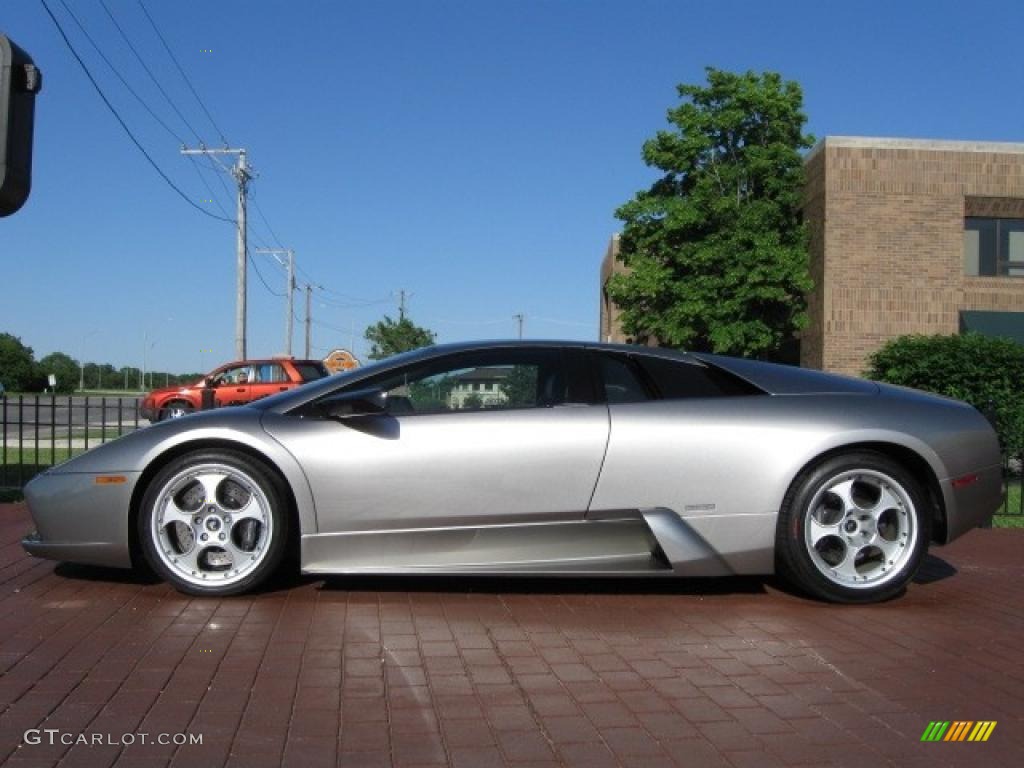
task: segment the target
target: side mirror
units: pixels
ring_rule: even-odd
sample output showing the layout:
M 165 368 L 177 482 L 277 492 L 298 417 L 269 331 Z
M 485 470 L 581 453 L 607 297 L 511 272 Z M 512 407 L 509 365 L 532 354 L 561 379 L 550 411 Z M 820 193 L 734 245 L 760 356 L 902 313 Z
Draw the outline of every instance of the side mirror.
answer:
M 377 415 L 385 413 L 387 408 L 387 393 L 377 387 L 340 393 L 315 403 L 315 411 L 321 418 L 336 419 L 341 419 L 354 416 Z

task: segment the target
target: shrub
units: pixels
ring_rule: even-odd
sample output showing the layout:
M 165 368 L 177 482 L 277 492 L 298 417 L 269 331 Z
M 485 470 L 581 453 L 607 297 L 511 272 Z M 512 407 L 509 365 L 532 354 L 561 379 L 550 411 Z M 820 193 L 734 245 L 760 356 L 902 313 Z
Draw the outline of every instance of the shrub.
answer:
M 1017 456 L 1024 452 L 1024 347 L 1010 340 L 969 333 L 961 335 L 911 335 L 892 339 L 871 356 L 865 375 L 869 378 L 893 384 L 911 387 L 963 400 L 970 403 L 982 411 L 994 414 L 1000 441 L 1006 451 Z

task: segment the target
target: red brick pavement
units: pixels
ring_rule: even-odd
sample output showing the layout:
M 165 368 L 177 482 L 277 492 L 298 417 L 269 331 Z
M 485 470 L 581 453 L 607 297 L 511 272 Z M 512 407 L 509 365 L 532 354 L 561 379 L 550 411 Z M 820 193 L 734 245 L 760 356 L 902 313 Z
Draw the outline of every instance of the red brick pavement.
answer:
M 30 525 L 21 505 L 0 505 L 0 760 L 11 766 L 118 766 L 179 768 L 290 766 L 663 766 L 1017 766 L 1024 756 L 1024 531 L 978 530 L 932 557 L 906 596 L 881 606 L 843 607 L 817 603 L 778 589 L 770 579 L 669 582 L 369 578 L 328 580 L 284 578 L 260 595 L 224 600 L 190 599 L 136 574 L 55 564 L 26 557 L 17 542 Z M 928 721 L 937 720 L 998 720 L 989 743 L 919 743 Z M 122 734 L 202 733 L 203 745 L 118 744 Z M 31 729 L 59 729 L 56 743 L 24 744 L 23 733 Z M 82 734 L 111 739 L 114 744 L 64 746 L 58 740 Z

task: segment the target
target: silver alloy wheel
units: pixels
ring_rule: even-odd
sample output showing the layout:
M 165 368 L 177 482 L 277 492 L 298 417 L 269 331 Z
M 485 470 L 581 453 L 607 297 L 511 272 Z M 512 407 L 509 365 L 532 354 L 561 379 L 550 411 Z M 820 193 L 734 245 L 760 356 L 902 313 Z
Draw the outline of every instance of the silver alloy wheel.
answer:
M 918 533 L 916 511 L 909 493 L 900 483 L 884 473 L 870 469 L 857 469 L 840 473 L 826 481 L 813 497 L 805 512 L 804 539 L 810 558 L 820 572 L 835 584 L 850 588 L 866 588 L 879 586 L 898 576 L 914 551 Z
M 206 463 L 186 468 L 173 476 L 160 489 L 151 519 L 150 532 L 156 553 L 166 567 L 190 584 L 226 586 L 239 582 L 266 557 L 274 532 L 270 503 L 257 482 L 245 472 L 226 464 Z

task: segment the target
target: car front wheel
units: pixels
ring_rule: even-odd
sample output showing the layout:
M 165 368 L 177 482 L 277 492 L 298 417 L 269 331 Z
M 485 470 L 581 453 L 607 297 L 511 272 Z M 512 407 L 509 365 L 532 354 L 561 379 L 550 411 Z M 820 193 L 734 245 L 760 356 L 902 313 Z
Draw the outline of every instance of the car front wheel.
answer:
M 138 529 L 147 562 L 162 577 L 180 591 L 193 595 L 222 596 L 245 592 L 263 582 L 281 563 L 288 537 L 288 517 L 280 481 L 260 463 L 241 453 L 216 450 L 190 453 L 173 460 L 156 475 L 144 495 Z
M 804 472 L 793 484 L 784 501 L 777 530 L 776 553 L 778 569 L 783 577 L 808 593 L 833 602 L 862 603 L 885 600 L 899 593 L 914 576 L 926 553 L 930 536 L 930 518 L 926 497 L 917 481 L 904 467 L 883 454 L 864 451 L 834 456 Z

